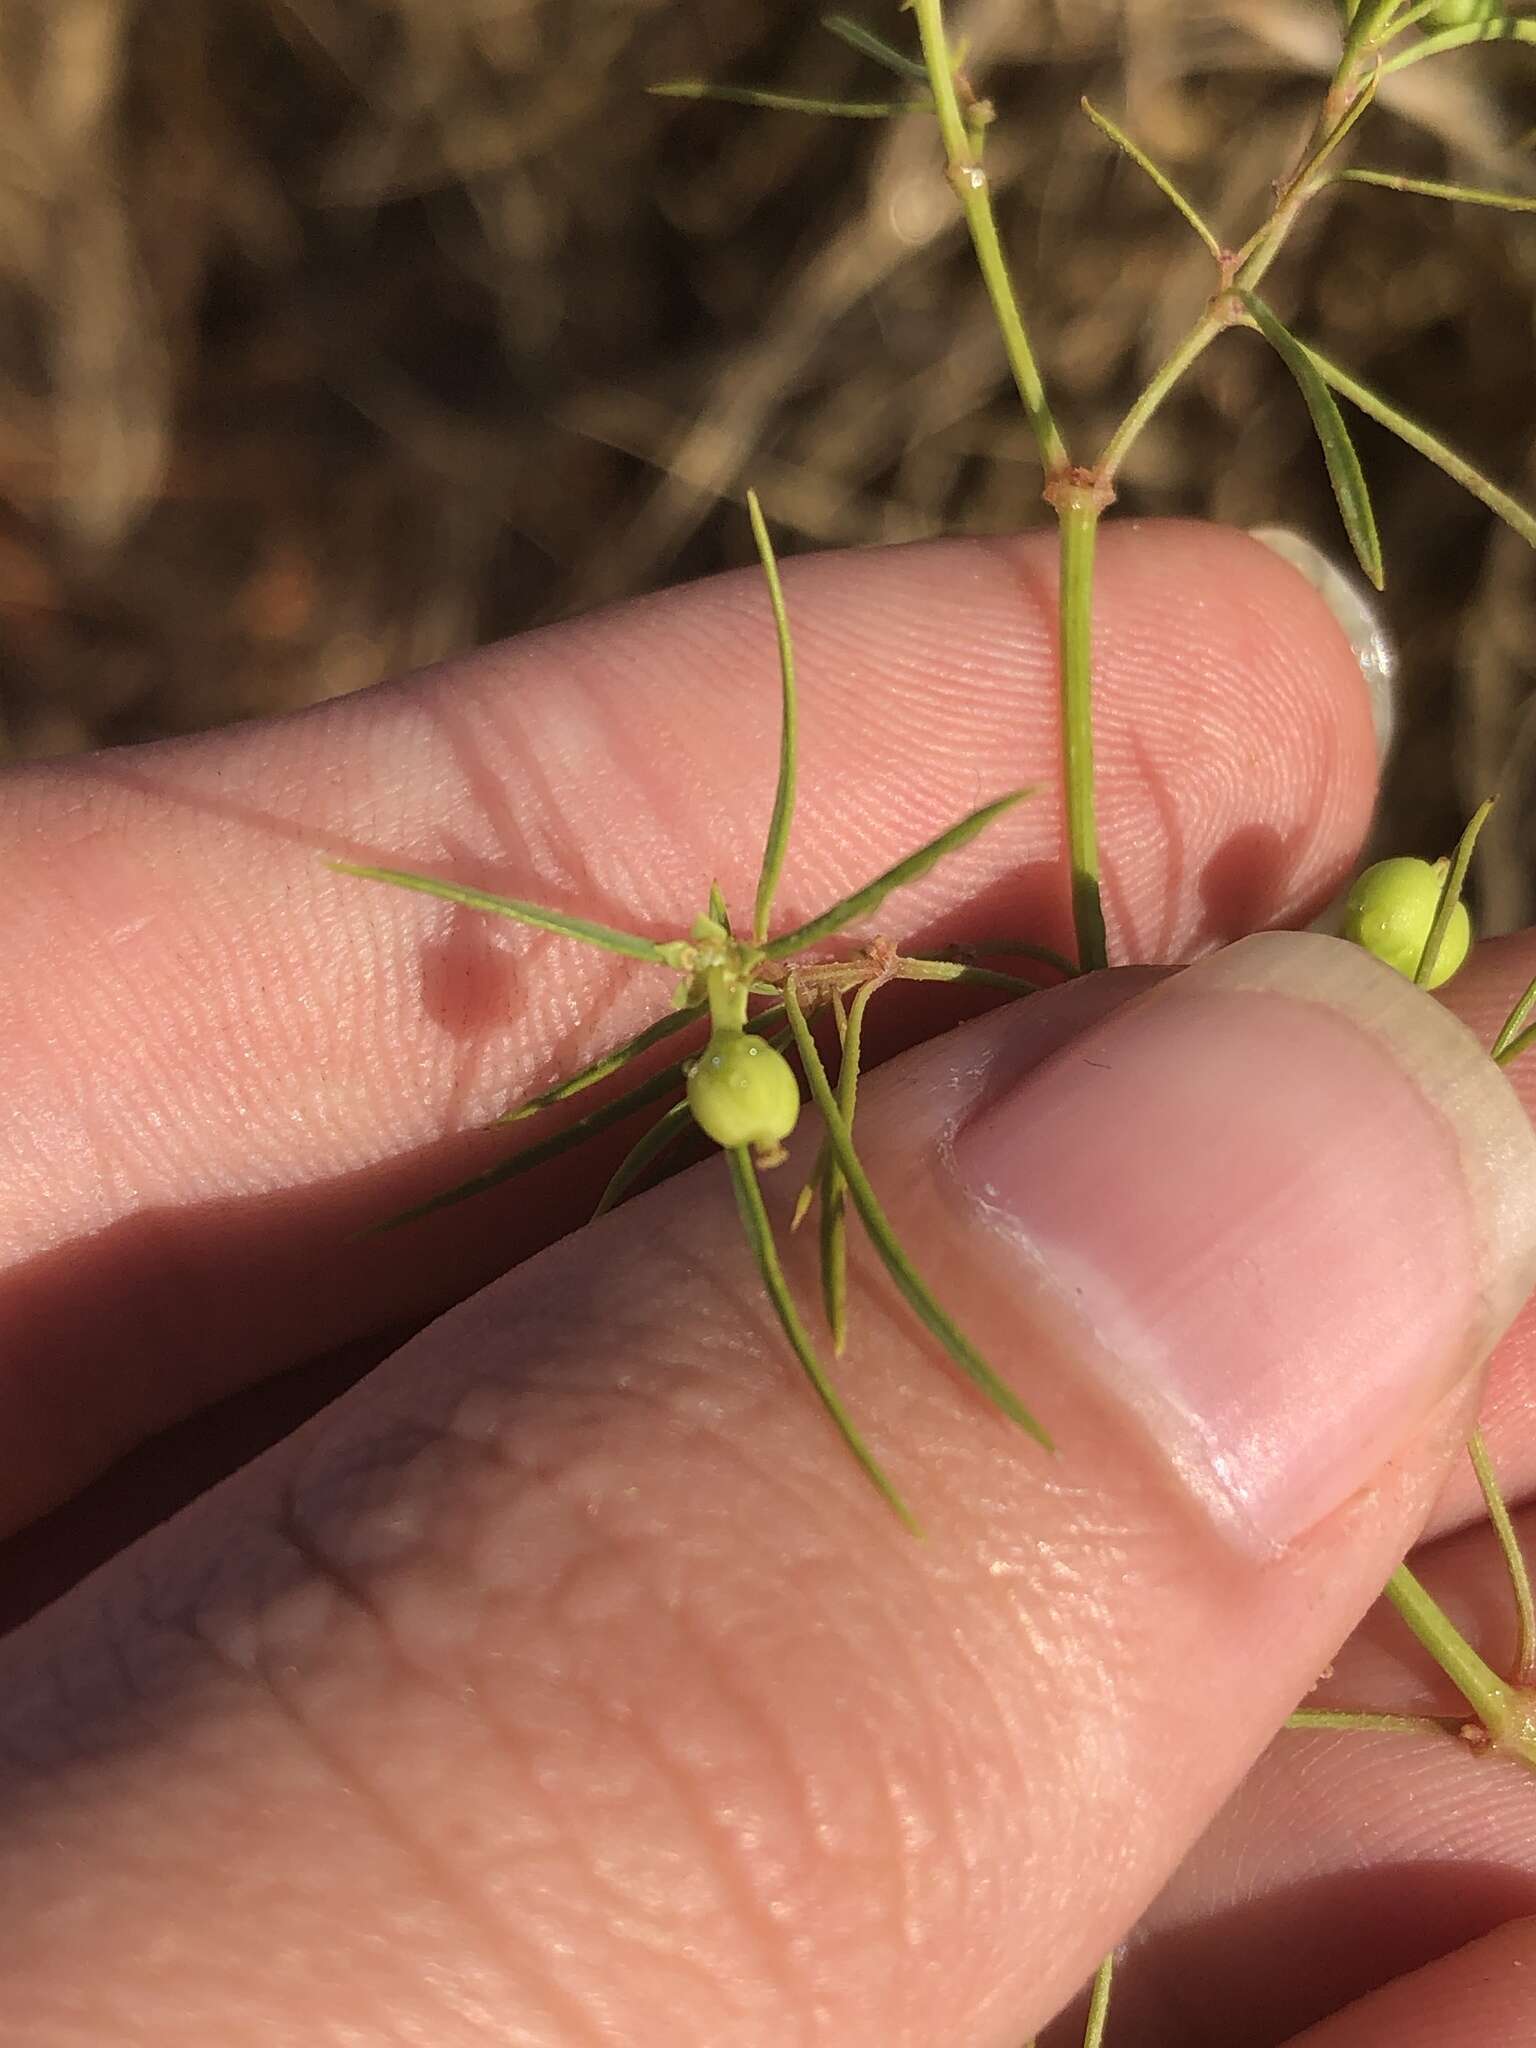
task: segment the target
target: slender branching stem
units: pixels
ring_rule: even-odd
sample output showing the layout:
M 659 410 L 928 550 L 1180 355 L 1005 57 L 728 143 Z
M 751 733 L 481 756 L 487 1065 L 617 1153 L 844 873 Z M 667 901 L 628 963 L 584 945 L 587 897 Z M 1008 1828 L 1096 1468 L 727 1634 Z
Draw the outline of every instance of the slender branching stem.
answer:
M 1009 365 L 1048 478 L 1068 468 L 1068 452 L 1051 410 L 1000 240 L 987 174 L 980 159 L 978 126 L 962 110 L 943 22 L 942 0 L 912 0 L 924 58 L 946 152 L 948 176 L 960 202 Z
M 1233 312 L 1222 310 L 1225 300 L 1213 302 L 1166 358 L 1123 417 L 1103 449 L 1095 472 L 1106 487 L 1111 489 L 1126 454 L 1160 406 L 1209 345 L 1233 322 Z
M 1217 336 L 1241 319 L 1240 302 L 1233 296 L 1235 289 L 1254 291 L 1281 253 L 1305 205 L 1326 182 L 1320 170 L 1348 135 L 1374 95 L 1374 77 L 1360 78 L 1361 51 L 1371 46 L 1372 18 L 1391 13 L 1389 8 L 1362 7 L 1354 22 L 1331 87 L 1326 107 L 1295 171 L 1279 189 L 1274 210 L 1246 245 L 1223 262 L 1221 286 L 1133 403 L 1112 434 L 1094 468 L 1101 483 L 1110 489 L 1131 447 L 1166 398 Z
M 1536 1767 L 1536 1717 L 1530 1696 L 1499 1677 L 1476 1652 L 1406 1564 L 1396 1569 L 1386 1587 L 1386 1596 L 1418 1640 L 1453 1681 L 1485 1729 L 1493 1746 Z

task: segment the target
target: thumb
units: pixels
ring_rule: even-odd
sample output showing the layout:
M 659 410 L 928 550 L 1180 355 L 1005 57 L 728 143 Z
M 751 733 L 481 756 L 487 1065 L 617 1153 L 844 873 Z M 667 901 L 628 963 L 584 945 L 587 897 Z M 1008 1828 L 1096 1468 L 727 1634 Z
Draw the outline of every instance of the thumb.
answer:
M 0 1865 L 16 2040 L 44 2039 L 59 2012 L 97 2039 L 130 2010 L 145 2038 L 243 2043 L 346 2027 L 349 2039 L 608 2041 L 748 2048 L 786 2042 L 1009 2048 L 1045 2023 L 1128 1928 L 1366 1607 L 1412 1538 L 1471 1410 L 1478 1367 L 1536 1268 L 1536 1140 L 1506 1083 L 1462 1026 L 1396 974 L 1337 940 L 1266 934 L 1164 980 L 1099 978 L 970 1024 L 870 1076 L 858 1118 L 862 1154 L 917 1265 L 1056 1438 L 1050 1456 L 973 1397 L 916 1334 L 877 1267 L 856 1257 L 842 1392 L 929 1530 L 915 1541 L 873 1492 L 788 1364 L 713 1164 L 566 1241 L 445 1319 L 302 1433 L 9 1640 L 0 1674 L 0 1756 L 47 1759 L 38 1784 L 0 1789 Z M 100 1644 L 136 1643 L 132 1699 L 115 1701 Z M 81 1976 L 71 1903 L 93 1900 L 91 1971 Z M 252 1977 L 249 1956 L 284 1954 L 282 1977 Z

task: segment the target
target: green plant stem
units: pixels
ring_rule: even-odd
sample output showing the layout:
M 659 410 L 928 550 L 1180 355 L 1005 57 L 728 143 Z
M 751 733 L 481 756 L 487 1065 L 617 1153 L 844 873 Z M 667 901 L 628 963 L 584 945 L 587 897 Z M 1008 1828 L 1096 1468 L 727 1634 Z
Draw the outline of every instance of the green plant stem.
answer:
M 1514 1683 L 1521 1688 L 1529 1688 L 1536 1677 L 1536 1605 L 1525 1557 L 1496 1477 L 1486 1440 L 1480 1428 L 1474 1429 L 1468 1440 L 1467 1449 L 1489 1517 L 1497 1538 L 1511 1584 L 1517 1614 L 1518 1638 Z
M 1052 414 L 998 234 L 987 175 L 980 162 L 975 131 L 961 109 L 943 21 L 942 0 L 912 0 L 925 64 L 946 152 L 948 176 L 960 202 L 1013 378 L 1049 478 L 1069 467 L 1068 451 Z
M 1064 784 L 1073 917 L 1079 970 L 1092 971 L 1108 965 L 1096 823 L 1092 705 L 1093 579 L 1097 529 L 1103 503 L 1098 491 L 1088 486 L 1065 486 L 1055 497 L 1060 527 L 1060 681 Z
M 1128 410 L 1105 445 L 1095 471 L 1105 488 L 1111 487 L 1130 448 L 1173 389 L 1214 340 L 1232 323 L 1230 319 L 1209 308 L 1168 356 Z
M 1283 188 L 1275 210 L 1237 257 L 1229 258 L 1224 272 L 1229 286 L 1254 290 L 1282 250 L 1300 212 L 1315 191 L 1318 169 L 1343 141 L 1361 113 L 1372 88 L 1352 88 L 1349 82 L 1358 53 L 1357 42 L 1366 32 L 1364 8 L 1355 23 L 1329 93 L 1329 109 L 1306 150 L 1301 166 Z M 1110 488 L 1133 443 L 1178 383 L 1209 346 L 1238 316 L 1238 304 L 1225 289 L 1213 298 L 1129 408 L 1102 451 L 1094 472 L 1103 486 Z
M 1530 1706 L 1517 1689 L 1503 1680 L 1481 1658 L 1405 1564 L 1397 1568 L 1386 1586 L 1386 1596 L 1415 1636 L 1457 1686 L 1495 1745 L 1536 1767 L 1536 1729 L 1532 1728 Z

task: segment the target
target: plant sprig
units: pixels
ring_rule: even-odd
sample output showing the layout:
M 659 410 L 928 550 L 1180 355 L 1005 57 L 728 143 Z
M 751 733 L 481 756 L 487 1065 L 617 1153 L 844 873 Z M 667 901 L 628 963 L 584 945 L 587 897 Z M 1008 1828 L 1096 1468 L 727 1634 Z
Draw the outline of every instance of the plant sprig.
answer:
M 821 1292 L 835 1353 L 843 1352 L 848 1328 L 846 1204 L 850 1199 L 877 1253 L 916 1317 L 960 1369 L 1002 1412 L 1047 1445 L 1045 1432 L 923 1283 L 874 1192 L 852 1140 L 865 1013 L 876 992 L 899 979 L 975 985 L 1011 994 L 1032 994 L 1036 984 L 961 960 L 906 957 L 881 939 L 840 959 L 806 957 L 996 823 L 1029 793 L 1018 789 L 984 804 L 824 911 L 775 937 L 769 934 L 793 824 L 798 771 L 798 692 L 795 655 L 779 569 L 760 503 L 752 492 L 747 508 L 769 595 L 780 661 L 779 767 L 747 938 L 738 938 L 719 884 L 710 884 L 707 908 L 685 936 L 659 941 L 529 902 L 405 869 L 348 862 L 332 863 L 339 873 L 423 894 L 577 941 L 680 976 L 673 1008 L 576 1072 L 506 1112 L 497 1122 L 511 1124 L 549 1110 L 635 1066 L 659 1046 L 709 1020 L 704 1049 L 649 1073 L 577 1120 L 379 1226 L 391 1228 L 503 1185 L 664 1100 L 668 1107 L 633 1142 L 603 1188 L 596 1214 L 607 1214 L 694 1134 L 712 1139 L 726 1151 L 741 1225 L 761 1282 L 792 1352 L 861 1469 L 909 1527 L 917 1527 L 912 1511 L 862 1436 L 824 1368 L 793 1297 L 758 1174 L 778 1163 L 801 1110 L 801 1090 L 783 1056 L 792 1044 L 826 1132 L 814 1179 L 821 1206 Z M 840 1078 L 834 1095 L 810 1032 L 806 1010 L 830 1006 L 842 1017 Z

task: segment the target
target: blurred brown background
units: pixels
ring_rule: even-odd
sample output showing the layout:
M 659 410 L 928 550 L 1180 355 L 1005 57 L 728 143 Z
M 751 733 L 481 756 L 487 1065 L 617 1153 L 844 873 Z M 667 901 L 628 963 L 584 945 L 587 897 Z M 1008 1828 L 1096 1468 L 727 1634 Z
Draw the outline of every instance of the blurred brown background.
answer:
M 817 28 L 818 6 L 773 0 L 4 0 L 0 37 L 0 747 L 13 759 L 191 729 L 348 690 L 481 639 L 748 557 L 741 491 L 756 481 L 788 545 L 822 546 L 1038 521 L 1038 480 L 926 121 L 838 123 L 647 98 L 645 82 L 688 75 L 847 95 L 885 90 L 884 75 Z M 1106 148 L 1075 107 L 1084 91 L 1120 117 L 1236 242 L 1294 158 L 1337 44 L 1331 0 L 977 0 L 952 7 L 1001 118 L 991 146 L 1010 246 L 1059 406 L 1081 448 L 1100 437 L 1211 287 L 1208 260 L 1164 202 Z M 1536 684 L 1536 585 L 1530 553 L 1424 463 L 1362 425 L 1391 577 L 1388 612 L 1405 651 L 1405 720 L 1382 831 L 1398 849 L 1441 850 L 1488 787 L 1507 789 L 1481 886 L 1494 925 L 1533 913 L 1529 699 Z M 1320 203 L 1269 288 L 1282 314 L 1528 499 L 1536 494 L 1536 221 L 1355 188 Z M 1138 446 L 1121 498 L 1126 509 L 1293 523 L 1343 548 L 1297 394 L 1252 336 L 1229 336 Z M 1415 68 L 1388 86 L 1355 160 L 1536 192 L 1536 51 L 1495 47 Z M 909 30 L 892 0 L 863 0 L 862 16 L 897 39 Z

